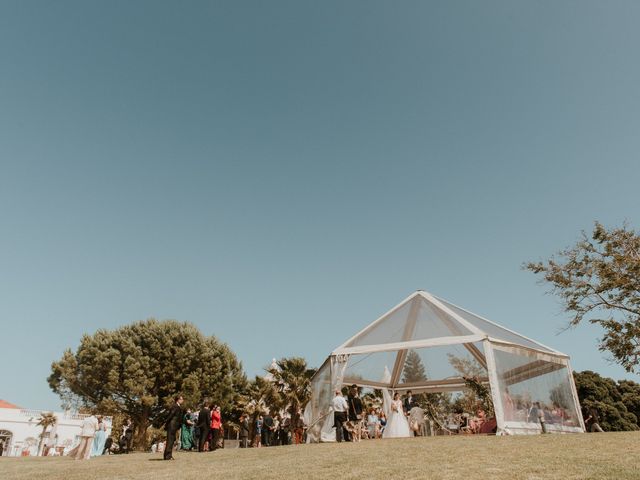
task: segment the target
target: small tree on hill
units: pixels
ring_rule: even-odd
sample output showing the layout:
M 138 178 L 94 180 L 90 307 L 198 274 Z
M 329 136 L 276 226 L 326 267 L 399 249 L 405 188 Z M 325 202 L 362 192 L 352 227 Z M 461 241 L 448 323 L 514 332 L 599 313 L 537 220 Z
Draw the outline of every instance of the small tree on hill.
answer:
M 563 250 L 547 261 L 525 263 L 524 268 L 541 275 L 543 279 L 552 286 L 552 292 L 558 295 L 564 304 L 565 311 L 572 315 L 570 325 L 574 326 L 585 320 L 601 326 L 605 332 L 600 341 L 600 350 L 609 352 L 615 361 L 621 365 L 629 372 L 636 372 L 640 364 L 640 235 L 626 226 L 621 228 L 608 230 L 596 221 L 593 232 L 590 236 L 582 231 L 582 237 L 573 247 Z
M 240 392 L 245 388 L 246 380 L 241 365 L 230 348 L 213 337 L 206 337 L 192 324 L 173 321 L 159 321 L 152 319 L 121 327 L 112 331 L 99 329 L 94 335 L 84 335 L 76 352 L 67 350 L 59 361 L 53 363 L 48 382 L 53 391 L 61 396 L 63 403 L 79 405 L 87 409 L 107 414 L 119 413 L 131 418 L 135 426 L 134 443 L 137 448 L 145 448 L 147 428 L 152 424 L 160 425 L 173 396 L 181 392 L 185 399 L 185 406 L 195 407 L 205 395 L 227 412 Z
M 38 448 L 38 455 L 41 455 L 43 451 L 43 445 L 46 434 L 47 429 L 57 424 L 57 418 L 53 412 L 43 412 L 40 417 L 37 426 L 42 427 L 42 431 L 40 437 Z

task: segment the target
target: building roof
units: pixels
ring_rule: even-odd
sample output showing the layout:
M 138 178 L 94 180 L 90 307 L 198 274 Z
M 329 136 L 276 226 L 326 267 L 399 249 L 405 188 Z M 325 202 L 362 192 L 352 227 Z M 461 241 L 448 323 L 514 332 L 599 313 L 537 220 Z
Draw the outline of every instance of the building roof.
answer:
M 10 403 L 4 400 L 0 399 L 0 408 L 20 409 L 23 408 L 16 405 Z

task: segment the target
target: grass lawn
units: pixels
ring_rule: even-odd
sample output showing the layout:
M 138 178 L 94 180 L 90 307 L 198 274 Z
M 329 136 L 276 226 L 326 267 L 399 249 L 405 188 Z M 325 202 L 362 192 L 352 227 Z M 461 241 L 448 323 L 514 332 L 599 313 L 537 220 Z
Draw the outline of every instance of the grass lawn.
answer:
M 460 436 L 368 441 L 357 443 L 327 444 L 249 449 L 229 449 L 206 453 L 176 452 L 176 461 L 166 462 L 160 460 L 161 454 L 136 454 L 101 457 L 82 462 L 63 457 L 33 458 L 0 458 L 0 479 L 60 480 L 123 479 L 201 479 L 205 478 L 240 479 L 293 478 L 302 480 L 339 478 L 384 479 L 509 479 L 520 480 L 555 479 L 640 480 L 640 432 L 619 433 L 529 436 L 513 437 Z

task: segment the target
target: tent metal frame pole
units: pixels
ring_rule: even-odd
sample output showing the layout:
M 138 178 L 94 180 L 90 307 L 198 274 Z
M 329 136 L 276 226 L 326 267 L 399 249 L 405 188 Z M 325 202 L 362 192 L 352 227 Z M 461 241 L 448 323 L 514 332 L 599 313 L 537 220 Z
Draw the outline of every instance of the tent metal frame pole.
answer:
M 487 365 L 486 356 L 482 354 L 482 353 L 475 345 L 466 343 L 463 345 L 485 370 L 487 370 Z
M 487 364 L 485 356 L 483 354 L 475 345 L 466 343 L 462 345 L 469 351 L 469 352 L 480 364 L 486 371 L 487 368 Z M 452 334 L 459 336 L 465 335 L 456 324 L 447 317 L 448 313 L 441 309 L 440 309 L 438 304 L 435 303 L 431 304 L 445 314 L 441 319 L 450 330 Z
M 420 307 L 420 296 L 417 295 L 413 298 L 411 307 L 402 337 L 402 341 L 405 342 L 409 340 L 413 335 L 417 321 L 417 318 Z M 408 350 L 404 349 L 398 352 L 392 373 L 390 384 L 391 388 L 394 388 L 398 385 Z
M 576 410 L 576 414 L 579 420 L 580 425 L 582 428 L 583 432 L 586 432 L 586 426 L 584 420 L 575 382 L 572 368 L 568 359 L 566 363 L 571 390 Z
M 494 322 L 486 318 L 472 312 L 453 303 L 443 299 L 439 299 L 438 297 L 432 296 L 434 298 L 439 301 L 445 302 L 450 305 L 470 315 L 477 317 L 482 320 L 490 324 L 508 332 L 516 336 L 529 341 L 544 348 L 542 351 L 547 350 L 552 353 L 561 355 L 566 357 L 566 355 L 559 351 L 545 345 L 539 342 L 514 331 L 508 328 Z
M 361 330 L 338 347 L 336 350 L 343 348 L 349 345 L 359 338 L 367 333 L 376 326 L 383 321 L 395 313 L 411 300 L 418 296 L 420 292 L 419 291 L 413 293 L 397 305 Z
M 502 396 L 499 387 L 498 377 L 493 349 L 490 341 L 487 338 L 483 343 L 485 354 L 487 361 L 487 370 L 489 378 L 490 389 L 493 402 L 497 426 L 497 433 L 500 434 L 505 431 L 505 425 L 504 410 L 502 402 Z

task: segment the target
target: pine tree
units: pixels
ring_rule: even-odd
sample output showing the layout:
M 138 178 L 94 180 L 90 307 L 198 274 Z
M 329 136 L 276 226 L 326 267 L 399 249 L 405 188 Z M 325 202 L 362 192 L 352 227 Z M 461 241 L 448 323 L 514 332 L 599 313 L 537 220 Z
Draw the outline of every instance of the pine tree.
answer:
M 432 415 L 449 410 L 450 406 L 451 396 L 449 393 L 422 393 L 413 395 L 417 404 L 426 410 Z M 419 382 L 428 380 L 426 369 L 419 354 L 413 350 L 409 350 L 406 357 L 403 372 L 403 383 L 408 383 Z
M 403 372 L 403 383 L 413 383 L 427 380 L 427 376 L 424 364 L 418 353 L 413 350 L 409 350 L 406 357 Z

